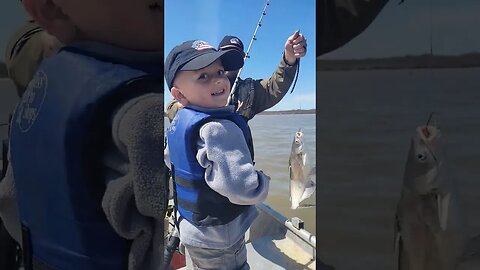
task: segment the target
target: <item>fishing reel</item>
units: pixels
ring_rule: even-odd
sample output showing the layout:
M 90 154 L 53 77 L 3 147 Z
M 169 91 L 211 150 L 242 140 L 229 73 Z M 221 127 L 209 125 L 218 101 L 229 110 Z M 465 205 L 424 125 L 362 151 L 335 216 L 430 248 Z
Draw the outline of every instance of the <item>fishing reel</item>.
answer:
M 172 262 L 172 258 L 176 255 L 174 254 L 185 255 L 180 253 L 180 249 L 179 248 L 180 244 L 179 233 L 178 235 L 178 230 L 174 227 L 173 231 L 170 234 L 167 238 L 165 242 L 166 242 L 163 256 L 163 261 L 164 267 L 161 268 L 164 269 L 178 269 L 178 259 Z M 173 263 L 174 265 L 171 264 Z
M 178 225 L 176 221 L 176 215 L 175 200 L 172 198 L 168 200 L 168 204 L 165 216 L 165 222 L 166 232 L 164 239 L 165 247 L 163 257 L 163 267 L 160 269 L 174 270 L 179 269 L 186 266 L 185 252 L 185 248 L 180 242 L 179 234 Z
M 175 208 L 173 204 L 168 205 L 166 216 L 165 219 L 167 222 L 168 232 L 165 237 L 165 247 L 163 257 L 163 267 L 160 269 L 174 270 L 179 269 L 186 266 L 185 247 L 180 243 L 179 232 L 175 222 L 172 221 L 173 215 Z

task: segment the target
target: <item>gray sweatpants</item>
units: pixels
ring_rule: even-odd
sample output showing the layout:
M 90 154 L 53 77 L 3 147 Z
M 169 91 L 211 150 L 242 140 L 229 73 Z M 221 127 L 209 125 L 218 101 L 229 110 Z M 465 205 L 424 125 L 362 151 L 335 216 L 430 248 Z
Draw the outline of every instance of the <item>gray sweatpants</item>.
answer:
M 192 270 L 249 270 L 250 268 L 247 262 L 247 252 L 244 238 L 242 238 L 230 248 L 224 249 L 212 249 L 202 248 L 185 245 L 187 256 L 187 269 Z

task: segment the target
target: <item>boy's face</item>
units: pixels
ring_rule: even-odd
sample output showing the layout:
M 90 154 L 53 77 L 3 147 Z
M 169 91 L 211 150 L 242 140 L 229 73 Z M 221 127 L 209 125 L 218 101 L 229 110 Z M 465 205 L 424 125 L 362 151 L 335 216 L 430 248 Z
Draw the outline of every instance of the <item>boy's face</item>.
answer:
M 27 0 L 25 4 L 28 10 L 27 5 L 37 5 L 37 9 L 42 10 L 43 14 L 43 20 L 49 23 L 47 30 L 55 35 L 57 33 L 63 36 L 66 42 L 70 42 L 76 40 L 91 40 L 115 45 L 121 47 L 138 50 L 160 50 L 163 45 L 163 0 L 44 0 L 40 1 L 36 0 Z M 34 1 L 38 3 L 27 3 Z M 48 10 L 48 13 L 43 10 Z
M 206 108 L 218 108 L 226 106 L 227 101 L 230 91 L 230 83 L 228 78 L 225 74 L 223 66 L 220 59 L 218 59 L 208 66 L 202 69 L 194 71 L 178 71 L 171 90 L 172 96 L 184 106 L 189 105 L 194 105 Z

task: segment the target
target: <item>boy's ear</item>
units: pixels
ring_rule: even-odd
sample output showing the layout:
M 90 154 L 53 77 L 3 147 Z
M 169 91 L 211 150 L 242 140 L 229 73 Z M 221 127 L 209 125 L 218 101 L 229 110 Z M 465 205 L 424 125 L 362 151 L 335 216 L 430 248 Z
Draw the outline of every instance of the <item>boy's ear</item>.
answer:
M 59 1 L 51 0 L 23 0 L 23 4 L 25 9 L 30 16 L 44 29 L 50 34 L 60 40 L 61 42 L 66 43 L 70 42 L 76 38 L 77 30 L 75 26 L 68 16 L 64 13 L 61 7 L 56 3 Z
M 181 92 L 177 87 L 173 86 L 171 89 L 171 93 L 175 100 L 176 100 L 181 104 L 184 106 L 188 105 L 188 101 L 187 99 Z

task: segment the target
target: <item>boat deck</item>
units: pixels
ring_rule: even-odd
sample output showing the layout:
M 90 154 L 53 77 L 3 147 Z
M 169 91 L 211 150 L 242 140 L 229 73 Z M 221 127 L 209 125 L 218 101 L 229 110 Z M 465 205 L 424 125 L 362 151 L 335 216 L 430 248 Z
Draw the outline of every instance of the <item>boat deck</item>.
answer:
M 246 237 L 247 258 L 251 269 L 262 269 L 275 270 L 284 269 L 293 270 L 316 269 L 316 237 L 304 229 L 298 229 L 293 225 L 291 221 L 265 204 L 257 205 L 260 214 L 247 232 Z M 330 269 L 321 267 L 317 269 Z M 187 270 L 185 266 L 182 270 Z
M 311 255 L 307 253 L 293 241 L 289 238 L 277 239 L 273 236 L 266 236 L 247 244 L 247 257 L 251 269 L 267 269 L 271 270 L 284 269 L 294 270 L 307 269 L 316 269 L 315 260 Z

